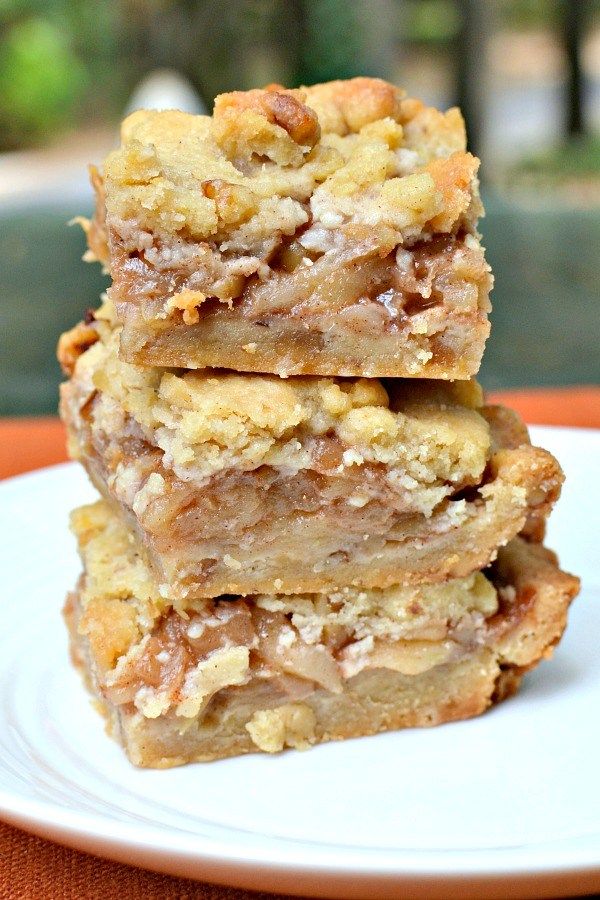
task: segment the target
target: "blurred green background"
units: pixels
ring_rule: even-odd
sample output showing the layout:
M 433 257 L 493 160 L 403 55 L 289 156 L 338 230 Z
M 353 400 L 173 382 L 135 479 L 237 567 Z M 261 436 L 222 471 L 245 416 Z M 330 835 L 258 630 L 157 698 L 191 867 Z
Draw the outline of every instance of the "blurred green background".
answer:
M 194 111 L 209 110 L 217 92 L 278 81 L 290 85 L 361 74 L 379 75 L 405 87 L 410 93 L 443 108 L 459 102 L 467 116 L 472 149 L 482 157 L 482 187 L 488 213 L 481 227 L 496 278 L 492 334 L 480 377 L 487 388 L 600 381 L 598 293 L 600 273 L 600 0 L 242 0 L 226 3 L 215 0 L 39 0 L 0 0 L 0 415 L 54 412 L 60 374 L 53 355 L 57 336 L 95 302 L 106 281 L 98 267 L 81 263 L 84 243 L 80 229 L 66 227 L 72 216 L 92 210 L 85 163 L 99 162 L 117 140 L 118 123 L 124 112 L 139 106 L 178 106 Z

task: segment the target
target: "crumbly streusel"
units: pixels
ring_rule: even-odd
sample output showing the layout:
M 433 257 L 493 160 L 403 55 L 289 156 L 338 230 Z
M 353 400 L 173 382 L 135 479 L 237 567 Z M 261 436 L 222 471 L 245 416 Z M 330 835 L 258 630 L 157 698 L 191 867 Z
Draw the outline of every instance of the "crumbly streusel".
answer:
M 312 467 L 317 441 L 325 439 L 337 447 L 339 470 L 367 464 L 385 466 L 390 480 L 404 479 L 407 486 L 476 483 L 484 469 L 490 451 L 489 426 L 478 410 L 482 402 L 480 388 L 473 382 L 412 384 L 410 388 L 396 382 L 391 398 L 380 380 L 301 377 L 285 379 L 267 375 L 243 375 L 213 371 L 184 373 L 123 363 L 118 356 L 118 329 L 112 329 L 99 318 L 97 327 L 100 338 L 81 355 L 73 370 L 73 382 L 77 385 L 81 407 L 94 392 L 101 392 L 96 424 L 108 435 L 122 433 L 124 413 L 134 419 L 146 438 L 164 453 L 164 463 L 182 480 L 198 482 L 226 469 L 252 470 L 265 465 L 292 472 Z M 63 351 L 69 354 L 65 338 Z
M 129 247 L 147 253 L 153 249 L 150 233 L 163 237 L 184 234 L 187 239 L 215 242 L 223 253 L 254 260 L 237 266 L 237 274 L 249 275 L 285 235 L 289 236 L 308 224 L 299 241 L 309 251 L 324 252 L 340 239 L 363 240 L 385 254 L 399 243 L 409 242 L 426 233 L 450 232 L 480 213 L 476 182 L 477 160 L 467 152 L 463 119 L 455 108 L 444 114 L 405 97 L 403 91 L 376 79 L 359 78 L 289 91 L 279 86 L 222 95 L 216 99 L 213 117 L 195 116 L 176 111 L 137 111 L 122 123 L 122 147 L 107 158 L 104 168 L 107 215 Z M 213 294 L 217 296 L 234 296 L 235 266 L 225 266 L 229 277 Z

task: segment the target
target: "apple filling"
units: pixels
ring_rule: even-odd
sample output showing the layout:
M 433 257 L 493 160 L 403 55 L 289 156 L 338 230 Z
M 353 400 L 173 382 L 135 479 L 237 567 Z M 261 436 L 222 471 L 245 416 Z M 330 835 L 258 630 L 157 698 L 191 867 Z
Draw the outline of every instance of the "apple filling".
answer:
M 172 609 L 163 613 L 151 630 L 129 648 L 101 677 L 102 692 L 113 705 L 132 704 L 150 719 L 171 710 L 184 717 L 196 716 L 222 688 L 248 683 L 252 678 L 276 679 L 276 688 L 295 700 L 319 687 L 336 694 L 343 690 L 343 681 L 368 668 L 386 668 L 407 675 L 418 675 L 435 666 L 455 660 L 485 643 L 485 620 L 498 611 L 496 590 L 480 573 L 445 584 L 414 589 L 360 592 L 348 590 L 334 595 L 263 596 L 192 603 L 183 615 Z M 97 639 L 97 620 L 101 607 L 96 605 L 82 615 L 79 627 L 81 633 Z
M 347 331 L 377 336 L 385 332 L 404 332 L 432 336 L 445 331 L 452 318 L 476 320 L 489 310 L 488 293 L 492 283 L 481 246 L 473 235 L 441 235 L 382 257 L 360 247 L 323 253 L 309 252 L 295 239 L 272 260 L 268 278 L 238 276 L 238 294 L 226 301 L 207 293 L 207 280 L 219 281 L 217 269 L 227 266 L 207 245 L 183 245 L 181 238 L 168 251 L 114 251 L 112 268 L 115 285 L 112 292 L 120 315 L 127 321 L 127 304 L 137 304 L 141 317 L 159 332 L 177 323 L 196 324 L 212 317 L 241 318 L 267 327 L 275 320 L 286 319 L 322 332 Z

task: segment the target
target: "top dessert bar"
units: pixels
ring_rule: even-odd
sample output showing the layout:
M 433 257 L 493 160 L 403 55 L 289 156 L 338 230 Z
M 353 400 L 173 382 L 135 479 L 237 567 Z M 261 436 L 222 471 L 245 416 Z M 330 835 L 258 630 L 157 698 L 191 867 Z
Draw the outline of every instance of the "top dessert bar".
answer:
M 477 372 L 488 333 L 489 292 L 492 281 L 475 226 L 481 211 L 477 178 L 478 160 L 467 152 L 463 120 L 457 108 L 444 113 L 407 98 L 402 91 L 379 79 L 358 78 L 291 90 L 278 86 L 217 96 L 212 117 L 169 111 L 137 111 L 123 122 L 121 146 L 106 159 L 103 172 L 91 172 L 98 202 L 93 220 L 82 220 L 89 241 L 88 259 L 101 260 L 113 278 L 112 296 L 122 325 L 120 357 L 136 364 L 189 368 L 222 367 L 251 372 L 356 376 L 467 379 Z

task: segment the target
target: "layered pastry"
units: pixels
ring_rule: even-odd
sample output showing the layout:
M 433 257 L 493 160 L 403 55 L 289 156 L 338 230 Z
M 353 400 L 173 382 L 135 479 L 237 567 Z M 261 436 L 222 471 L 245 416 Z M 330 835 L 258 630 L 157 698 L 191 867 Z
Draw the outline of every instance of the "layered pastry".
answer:
M 62 414 L 68 428 L 71 455 L 82 462 L 101 493 L 121 512 L 153 570 L 161 595 L 172 600 L 230 594 L 322 592 L 344 587 L 369 588 L 459 578 L 487 565 L 498 549 L 523 529 L 539 540 L 545 519 L 560 490 L 562 471 L 549 452 L 530 446 L 526 430 L 516 415 L 504 409 L 485 407 L 476 382 L 378 380 L 252 375 L 210 370 L 196 372 L 140 367 L 119 360 L 119 330 L 110 323 L 110 306 L 105 306 L 92 323 L 77 327 L 61 339 L 60 357 L 71 378 L 62 388 Z
M 121 145 L 92 176 L 98 204 L 93 221 L 82 220 L 88 236 L 88 259 L 101 259 L 113 278 L 112 294 L 123 329 L 120 338 L 122 359 L 137 364 L 191 368 L 222 367 L 257 373 L 465 379 L 477 373 L 488 332 L 490 273 L 475 227 L 481 208 L 477 179 L 478 160 L 467 152 L 463 120 L 457 108 L 443 113 L 406 97 L 398 88 L 377 79 L 358 78 L 289 91 L 275 84 L 261 90 L 223 94 L 216 99 L 212 118 L 173 111 L 137 111 L 123 122 Z
M 120 145 L 91 176 L 97 199 L 93 220 L 80 219 L 88 239 L 87 259 L 102 262 L 113 281 L 101 307 L 59 340 L 59 358 L 68 379 L 60 391 L 71 456 L 83 464 L 102 499 L 71 514 L 84 571 L 65 605 L 73 658 L 132 763 L 162 768 L 256 751 L 272 752 L 406 727 L 435 725 L 476 715 L 515 691 L 524 673 L 548 654 L 560 638 L 578 583 L 542 545 L 547 517 L 560 492 L 563 474 L 552 454 L 530 445 L 528 431 L 514 412 L 485 404 L 476 376 L 489 330 L 491 276 L 479 238 L 478 160 L 467 152 L 463 121 L 457 109 L 439 113 L 379 79 L 359 78 L 290 90 L 278 86 L 217 96 L 212 116 L 141 110 L 124 120 Z
M 360 590 L 349 588 L 297 595 L 271 593 L 190 600 L 178 611 L 167 603 L 121 521 L 104 501 L 74 511 L 71 522 L 78 541 L 85 572 L 65 607 L 73 655 L 131 761 L 138 766 L 164 767 L 261 750 L 270 752 L 409 726 L 427 726 L 473 716 L 515 691 L 524 672 L 548 655 L 564 629 L 568 606 L 578 589 L 577 579 L 560 571 L 552 552 L 516 537 L 499 555 L 492 569 L 433 585 Z

